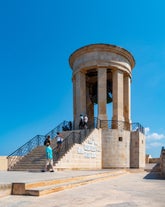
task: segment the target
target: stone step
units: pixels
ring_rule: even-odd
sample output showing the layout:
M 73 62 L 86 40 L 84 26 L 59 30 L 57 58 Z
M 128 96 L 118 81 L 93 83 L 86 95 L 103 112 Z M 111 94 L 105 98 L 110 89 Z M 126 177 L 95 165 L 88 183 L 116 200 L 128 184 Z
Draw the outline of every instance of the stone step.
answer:
M 97 182 L 112 178 L 112 177 L 122 175 L 126 173 L 129 173 L 125 170 L 113 170 L 113 171 L 101 173 L 96 173 L 98 174 L 80 176 L 67 178 L 63 178 L 54 180 L 37 182 L 33 183 L 13 183 L 12 186 L 12 195 L 22 195 L 39 196 L 48 194 L 60 191 L 87 184 L 95 182 Z
M 22 170 L 23 171 L 27 170 L 28 171 L 30 169 L 37 169 L 42 170 L 44 168 L 45 164 L 41 164 L 43 165 L 27 165 L 23 166 L 21 165 L 14 168 L 13 170 L 17 171 L 18 169 L 18 171 Z
M 25 168 L 29 169 L 33 169 L 31 168 L 37 169 L 35 168 L 40 169 L 41 169 L 46 165 L 36 165 L 38 166 L 34 165 L 27 165 L 29 166 L 25 165 L 27 166 L 18 166 L 14 169 L 27 169 Z
M 19 172 L 21 167 L 22 169 L 22 171 L 29 171 L 29 169 L 43 169 L 43 167 L 45 164 L 46 157 L 45 154 L 45 146 L 38 146 L 38 147 L 34 149 L 27 155 L 23 157 L 22 158 L 18 163 L 15 163 L 14 169 L 11 169 L 16 171 L 18 168 Z M 66 154 L 64 155 L 60 158 L 61 159 L 57 161 L 53 164 L 58 164 L 63 158 L 68 156 L 68 158 L 66 158 L 66 162 L 64 159 L 64 163 L 69 161 L 68 160 L 68 159 L 73 161 L 71 162 L 80 162 L 79 158 L 77 156 L 77 150 L 76 148 L 73 152 L 69 154 L 70 151 L 72 148 L 68 151 L 64 153 Z M 64 139 L 72 132 L 70 131 L 68 132 L 64 132 L 63 135 Z M 52 142 L 52 146 L 56 147 L 56 139 L 53 139 Z M 72 154 L 74 155 L 72 156 L 69 155 Z M 70 167 L 71 167 L 70 163 L 69 166 Z M 77 160 L 74 161 L 74 159 L 75 159 Z M 54 142 L 55 144 L 55 145 L 53 144 Z M 65 164 L 68 165 L 68 163 Z
M 35 157 L 24 160 L 21 160 L 20 163 L 22 163 L 30 161 L 36 162 L 40 161 L 44 161 L 46 158 L 46 157 L 39 159 L 41 158 L 33 158 Z
M 22 164 L 20 165 L 30 164 L 34 164 L 45 163 L 45 160 L 47 159 L 41 159 L 43 160 L 38 159 L 40 160 L 29 160 L 25 161 L 21 161 L 16 165 Z

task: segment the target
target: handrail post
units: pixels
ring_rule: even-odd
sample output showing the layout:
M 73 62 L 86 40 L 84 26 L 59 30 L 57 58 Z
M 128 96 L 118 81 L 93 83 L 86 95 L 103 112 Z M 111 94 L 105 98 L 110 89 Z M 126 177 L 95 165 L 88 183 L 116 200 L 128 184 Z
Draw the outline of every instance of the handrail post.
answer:
M 81 144 L 81 140 L 82 134 L 80 130 L 79 137 L 79 144 Z

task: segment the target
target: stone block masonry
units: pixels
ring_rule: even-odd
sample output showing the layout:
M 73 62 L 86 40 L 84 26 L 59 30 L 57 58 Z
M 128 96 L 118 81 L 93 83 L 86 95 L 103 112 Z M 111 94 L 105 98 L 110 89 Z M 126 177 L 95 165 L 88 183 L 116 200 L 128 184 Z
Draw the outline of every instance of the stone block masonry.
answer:
M 87 138 L 82 144 L 75 144 L 65 155 L 55 166 L 56 169 L 70 169 L 74 170 L 81 169 L 101 169 L 102 167 L 102 157 L 101 138 L 101 130 L 95 129 L 94 130 Z

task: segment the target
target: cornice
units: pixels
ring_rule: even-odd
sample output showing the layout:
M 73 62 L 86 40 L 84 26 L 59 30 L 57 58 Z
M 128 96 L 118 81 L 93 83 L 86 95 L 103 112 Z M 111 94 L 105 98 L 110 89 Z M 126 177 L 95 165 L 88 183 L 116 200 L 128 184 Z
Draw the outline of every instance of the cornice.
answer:
M 70 55 L 69 60 L 70 67 L 73 68 L 73 64 L 76 59 L 77 58 L 82 55 L 92 52 L 109 52 L 117 54 L 122 56 L 128 60 L 131 66 L 131 69 L 133 69 L 135 65 L 135 60 L 131 53 L 125 49 L 117 46 L 116 45 L 106 44 L 98 43 L 100 44 L 93 44 L 87 45 L 76 50 Z

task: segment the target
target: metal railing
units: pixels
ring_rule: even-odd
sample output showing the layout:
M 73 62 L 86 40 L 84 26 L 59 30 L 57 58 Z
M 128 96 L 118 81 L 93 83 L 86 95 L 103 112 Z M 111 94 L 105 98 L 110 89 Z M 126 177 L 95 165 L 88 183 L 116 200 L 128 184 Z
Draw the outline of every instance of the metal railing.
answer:
M 77 144 L 81 144 L 90 134 L 94 129 L 90 128 L 92 129 L 87 129 L 81 130 L 78 132 L 74 131 L 69 134 L 68 137 L 65 138 L 62 143 L 60 148 L 56 147 L 53 150 L 53 159 L 54 163 L 55 163 L 61 159 L 59 158 L 62 158 L 68 151 L 69 150 L 70 150 L 73 145 L 77 143 Z
M 51 139 L 55 138 L 57 134 L 57 132 L 66 131 L 72 130 L 72 122 L 70 121 L 64 121 L 61 123 L 56 127 L 46 134 L 45 137 L 47 137 L 49 135 Z
M 144 134 L 145 134 L 145 130 L 143 126 L 139 123 L 131 123 L 123 121 L 109 120 L 98 120 L 97 123 L 97 127 L 99 128 L 116 129 L 123 130 L 134 131 L 138 131 Z
M 114 129 L 118 129 L 129 130 L 130 128 L 130 123 L 123 121 L 109 120 L 100 120 L 98 121 L 99 123 L 99 128 L 103 128 Z
M 138 131 L 144 134 L 145 134 L 145 129 L 141 124 L 137 122 L 138 123 L 131 123 L 123 121 L 113 120 L 101 120 L 95 117 L 93 122 L 92 123 L 88 123 L 88 130 L 90 127 L 90 129 L 94 128 L 111 129 L 127 130 L 130 131 Z
M 25 156 L 29 153 L 34 149 L 39 146 L 43 146 L 44 141 L 47 136 L 50 135 L 51 139 L 54 139 L 58 131 L 63 131 L 64 127 L 70 123 L 67 121 L 63 121 L 63 122 L 49 132 L 45 135 L 37 135 L 20 147 L 15 151 L 12 153 L 7 157 L 8 161 L 8 170 L 11 170 L 15 165 L 17 163 Z
M 98 118 L 94 118 L 94 122 L 88 125 L 88 129 L 80 130 L 80 132 L 76 132 L 76 131 L 71 132 L 69 136 L 64 139 L 60 152 L 60 153 L 57 154 L 57 150 L 56 146 L 53 150 L 54 156 L 54 162 L 55 162 L 61 158 L 75 143 L 82 143 L 86 138 L 93 130 L 95 128 L 101 128 L 116 129 L 120 129 L 132 131 L 138 131 L 144 134 L 145 132 L 144 127 L 143 127 L 138 123 L 132 123 L 132 124 L 125 122 L 121 121 L 107 120 L 99 120 Z M 49 135 L 53 140 L 56 136 L 57 132 L 65 131 L 69 131 L 73 129 L 73 123 L 70 121 L 63 121 L 63 122 L 49 132 L 45 135 L 37 135 L 34 137 L 29 141 L 12 153 L 7 157 L 8 159 L 8 170 L 11 170 L 14 166 L 19 161 L 25 156 L 38 146 L 42 146 L 44 142 L 45 138 Z
M 138 123 L 132 123 L 131 126 L 131 131 L 138 131 L 144 134 L 145 134 L 145 129 L 141 124 L 137 122 Z
M 8 170 L 11 170 L 14 166 L 17 163 L 25 156 L 34 149 L 38 146 L 42 146 L 45 139 L 45 136 L 41 135 L 37 135 L 34 137 L 29 141 L 15 151 L 7 157 L 8 161 Z

